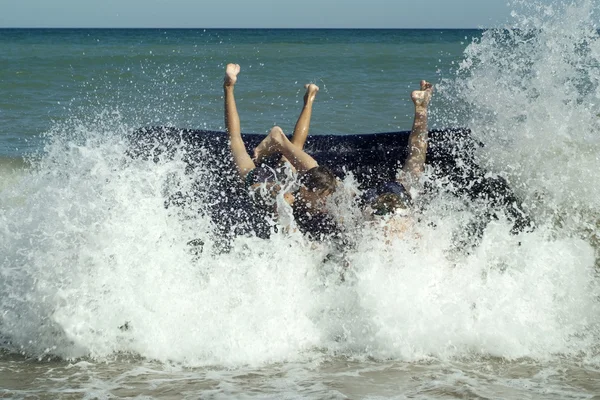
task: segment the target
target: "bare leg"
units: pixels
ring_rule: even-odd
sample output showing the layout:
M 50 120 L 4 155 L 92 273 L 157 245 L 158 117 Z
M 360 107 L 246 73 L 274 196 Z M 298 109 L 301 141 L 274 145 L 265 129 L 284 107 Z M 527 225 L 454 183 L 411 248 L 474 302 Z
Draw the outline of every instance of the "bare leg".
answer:
M 306 91 L 304 98 L 304 104 L 294 129 L 291 141 L 292 143 L 301 149 L 303 149 L 305 143 L 309 132 L 313 103 L 319 88 L 316 84 L 305 84 Z
M 234 97 L 234 86 L 237 81 L 237 76 L 240 71 L 240 66 L 236 64 L 228 64 L 226 68 L 226 72 L 224 80 L 224 116 L 226 128 L 229 136 L 231 152 L 239 174 L 242 179 L 252 170 L 256 167 L 247 151 L 241 135 L 240 121 Z
M 415 106 L 415 112 L 413 126 L 408 140 L 409 152 L 403 168 L 403 176 L 400 182 L 408 189 L 412 182 L 416 181 L 423 172 L 426 159 L 428 136 L 427 121 L 428 105 L 431 99 L 433 87 L 429 82 L 421 81 L 421 89 L 411 92 L 411 98 Z
M 305 143 L 309 132 L 311 116 L 312 114 L 312 108 L 316 95 L 319 90 L 319 86 L 312 84 L 305 84 L 306 92 L 304 96 L 304 103 L 303 108 L 296 123 L 293 133 L 291 141 L 294 145 L 301 149 L 303 149 Z M 254 149 L 254 158 L 256 162 L 259 162 L 261 158 L 272 154 L 272 149 L 267 149 L 266 147 L 269 140 L 266 138 Z M 281 160 L 281 164 L 288 161 L 284 155 Z
M 289 140 L 280 127 L 276 126 L 271 129 L 269 134 L 255 150 L 255 158 L 261 158 L 272 153 L 277 152 L 281 153 L 297 171 L 301 173 L 318 166 L 318 163 L 309 155 Z

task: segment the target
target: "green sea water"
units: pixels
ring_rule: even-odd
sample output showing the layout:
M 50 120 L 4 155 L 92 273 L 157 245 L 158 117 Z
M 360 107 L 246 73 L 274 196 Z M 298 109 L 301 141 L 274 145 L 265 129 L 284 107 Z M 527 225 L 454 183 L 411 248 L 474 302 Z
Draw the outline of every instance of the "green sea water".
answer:
M 409 94 L 423 78 L 435 82 L 449 74 L 459 61 L 466 46 L 482 32 L 475 30 L 226 30 L 97 29 L 0 29 L 0 155 L 14 157 L 38 151 L 43 147 L 39 137 L 65 120 L 91 118 L 102 113 L 118 114 L 125 126 L 166 125 L 191 128 L 223 129 L 222 78 L 225 65 L 234 61 L 242 66 L 237 93 L 243 131 L 263 134 L 275 123 L 290 131 L 299 112 L 305 83 L 314 82 L 321 88 L 313 116 L 312 133 L 356 134 L 410 129 L 412 110 Z
M 0 398 L 65 399 L 155 398 L 160 399 L 305 399 L 597 399 L 600 392 L 600 286 L 597 279 L 600 196 L 598 149 L 597 95 L 600 86 L 598 38 L 590 2 L 579 0 L 562 10 L 541 8 L 514 22 L 526 34 L 472 30 L 330 30 L 0 29 Z M 236 94 L 243 132 L 263 133 L 276 123 L 290 133 L 300 110 L 306 82 L 321 86 L 312 115 L 311 134 L 358 134 L 411 129 L 413 108 L 409 95 L 423 78 L 437 86 L 430 112 L 430 127 L 468 126 L 485 145 L 478 159 L 494 175 L 504 176 L 537 222 L 537 230 L 513 235 L 505 216 L 497 209 L 471 251 L 455 251 L 456 239 L 472 219 L 488 213 L 487 205 L 439 195 L 422 214 L 418 239 L 386 244 L 362 222 L 353 227 L 363 240 L 347 251 L 344 263 L 324 258 L 326 248 L 300 237 L 274 234 L 270 240 L 239 236 L 228 253 L 193 253 L 185 243 L 210 236 L 215 224 L 197 210 L 165 208 L 165 192 L 189 188 L 182 148 L 172 160 L 129 160 L 123 136 L 144 125 L 223 130 L 222 78 L 227 62 L 241 64 Z M 340 269 L 347 268 L 347 281 L 340 282 Z M 200 167 L 198 181 L 211 178 Z

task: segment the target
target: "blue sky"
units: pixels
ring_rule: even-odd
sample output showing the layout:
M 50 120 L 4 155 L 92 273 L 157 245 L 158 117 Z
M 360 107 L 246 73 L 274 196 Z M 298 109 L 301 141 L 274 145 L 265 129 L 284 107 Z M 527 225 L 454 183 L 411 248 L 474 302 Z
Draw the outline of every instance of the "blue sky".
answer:
M 505 0 L 290 0 L 49 0 L 0 0 L 0 27 L 135 27 L 262 28 L 316 28 L 474 28 L 495 26 L 509 21 L 510 9 Z

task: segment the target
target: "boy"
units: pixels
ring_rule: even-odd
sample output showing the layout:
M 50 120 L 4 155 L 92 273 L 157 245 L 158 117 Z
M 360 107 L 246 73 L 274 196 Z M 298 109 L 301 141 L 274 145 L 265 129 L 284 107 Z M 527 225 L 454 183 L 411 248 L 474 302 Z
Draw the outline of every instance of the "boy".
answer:
M 391 214 L 392 216 L 386 225 L 386 233 L 403 235 L 412 225 L 412 221 L 409 217 L 412 201 L 411 190 L 423 173 L 426 159 L 428 138 L 427 119 L 428 107 L 433 91 L 433 87 L 430 83 L 423 80 L 420 84 L 420 90 L 416 90 L 411 93 L 411 98 L 415 106 L 415 110 L 413 126 L 408 140 L 409 152 L 399 177 L 396 181 L 386 182 L 364 192 L 362 197 L 363 203 L 372 214 L 381 216 Z
M 303 151 L 308 134 L 313 103 L 319 88 L 313 84 L 307 84 L 304 99 L 304 105 L 294 130 L 291 141 L 286 137 L 278 126 L 272 128 L 269 134 L 254 150 L 254 157 L 249 156 L 241 135 L 240 121 L 234 97 L 234 89 L 240 69 L 238 64 L 227 64 L 224 81 L 224 94 L 225 124 L 229 136 L 231 153 L 240 178 L 261 207 L 268 208 L 275 212 L 275 199 L 280 192 L 284 190 L 281 170 L 257 165 L 262 158 L 277 152 L 282 155 L 280 164 L 289 163 L 294 171 L 298 172 L 301 186 L 295 193 L 284 192 L 284 199 L 290 206 L 301 207 L 311 214 L 323 213 L 325 200 L 335 190 L 337 183 L 337 178 L 328 168 L 320 166 L 312 157 Z

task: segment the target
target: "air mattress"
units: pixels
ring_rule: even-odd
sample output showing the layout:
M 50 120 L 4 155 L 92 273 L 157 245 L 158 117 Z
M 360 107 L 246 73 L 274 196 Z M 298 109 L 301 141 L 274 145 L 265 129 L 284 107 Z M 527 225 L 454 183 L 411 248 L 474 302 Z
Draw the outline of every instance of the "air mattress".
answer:
M 212 205 L 211 217 L 223 228 L 223 234 L 234 234 L 256 229 L 257 222 L 244 210 L 252 206 L 245 204 L 248 196 L 236 187 L 235 169 L 232 163 L 228 145 L 228 138 L 226 132 L 165 127 L 148 127 L 137 130 L 131 137 L 130 155 L 154 159 L 170 157 L 183 149 L 187 165 L 186 172 L 192 175 L 201 169 L 204 177 L 198 181 L 196 191 L 209 199 Z M 435 186 L 467 200 L 484 199 L 489 208 L 487 215 L 491 218 L 501 208 L 514 222 L 513 232 L 517 232 L 532 227 L 532 221 L 522 210 L 520 202 L 503 178 L 489 173 L 476 163 L 474 155 L 476 149 L 483 145 L 472 139 L 469 129 L 454 128 L 430 131 L 427 162 L 432 168 L 434 181 L 441 183 Z M 322 165 L 328 166 L 341 178 L 351 172 L 364 190 L 382 181 L 394 180 L 398 170 L 406 158 L 409 131 L 392 132 L 351 135 L 310 135 L 304 149 Z M 249 152 L 263 139 L 264 135 L 242 134 Z M 167 203 L 178 204 L 177 196 L 172 196 Z M 206 179 L 207 168 L 212 178 Z M 245 228 L 240 221 L 250 223 Z

